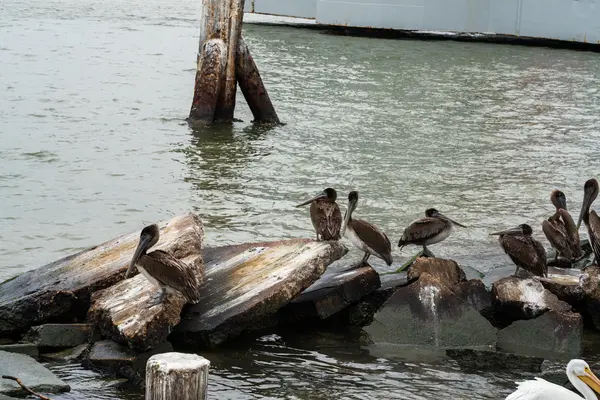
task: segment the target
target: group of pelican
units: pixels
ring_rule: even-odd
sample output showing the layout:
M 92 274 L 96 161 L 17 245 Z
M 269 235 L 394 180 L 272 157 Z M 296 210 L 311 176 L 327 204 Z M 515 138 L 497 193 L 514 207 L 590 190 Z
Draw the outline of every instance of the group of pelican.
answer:
M 393 261 L 391 243 L 387 235 L 376 226 L 366 221 L 352 218 L 358 202 L 358 192 L 353 191 L 348 194 L 348 204 L 343 218 L 337 201 L 337 191 L 332 188 L 328 188 L 312 198 L 296 206 L 300 207 L 310 204 L 310 216 L 318 240 L 338 240 L 343 236 L 347 237 L 353 245 L 365 253 L 362 260 L 350 269 L 363 265 L 371 255 L 381 258 L 387 265 L 391 265 Z M 581 223 L 585 223 L 596 259 L 600 254 L 600 220 L 594 210 L 590 210 L 591 205 L 598 195 L 599 187 L 596 179 L 589 179 L 584 186 L 584 198 L 577 225 L 567 210 L 566 196 L 562 191 L 554 190 L 549 198 L 555 207 L 555 213 L 542 223 L 542 230 L 556 252 L 555 260 L 561 259 L 571 263 L 583 257 L 578 233 Z M 531 275 L 546 277 L 548 268 L 545 249 L 541 243 L 532 237 L 533 229 L 529 224 L 521 224 L 516 227 L 489 234 L 498 236 L 499 244 L 516 266 L 515 277 L 521 268 Z M 425 216 L 410 223 L 404 230 L 398 242 L 400 249 L 409 244 L 423 246 L 423 255 L 428 256 L 432 255 L 427 246 L 444 240 L 450 235 L 454 226 L 467 227 L 432 208 L 425 211 Z
M 351 191 L 348 195 L 348 204 L 343 219 L 337 202 L 337 192 L 332 188 L 328 188 L 312 198 L 296 206 L 300 207 L 310 204 L 310 217 L 315 230 L 317 240 L 339 240 L 343 236 L 347 237 L 354 246 L 365 253 L 362 260 L 349 269 L 358 268 L 366 263 L 371 254 L 381 259 L 389 266 L 393 262 L 391 241 L 383 231 L 373 224 L 361 219 L 354 219 L 353 215 L 358 203 L 359 196 L 357 191 Z M 422 246 L 424 255 L 432 255 L 427 246 L 445 240 L 450 234 L 454 226 L 467 227 L 441 213 L 434 208 L 426 209 L 425 217 L 413 221 L 404 231 L 398 243 L 400 249 L 409 244 Z

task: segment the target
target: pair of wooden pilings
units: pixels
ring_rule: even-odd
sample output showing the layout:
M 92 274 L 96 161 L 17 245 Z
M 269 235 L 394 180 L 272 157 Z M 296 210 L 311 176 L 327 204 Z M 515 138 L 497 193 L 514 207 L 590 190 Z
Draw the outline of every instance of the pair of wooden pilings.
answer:
M 242 36 L 242 26 L 244 11 L 244 0 L 202 0 L 200 27 L 199 49 L 193 101 L 188 120 L 192 123 L 197 122 L 233 121 L 236 98 L 236 92 L 238 83 L 254 117 L 254 122 L 271 123 L 279 123 L 278 117 L 272 104 L 257 67 Z
M 210 362 L 199 355 L 171 352 L 152 356 L 147 362 L 146 367 L 146 389 L 145 400 L 205 400 L 207 395 L 208 373 Z

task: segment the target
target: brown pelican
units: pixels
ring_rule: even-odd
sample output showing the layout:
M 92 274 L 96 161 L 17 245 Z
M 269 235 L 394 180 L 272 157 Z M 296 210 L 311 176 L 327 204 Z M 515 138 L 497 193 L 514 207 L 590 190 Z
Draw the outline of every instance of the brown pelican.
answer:
M 590 210 L 591 206 L 598 194 L 599 188 L 597 180 L 592 178 L 587 181 L 584 186 L 584 199 L 576 227 L 578 231 L 583 220 L 587 228 L 590 243 L 594 252 L 595 260 L 596 263 L 600 261 L 600 219 L 595 210 Z
M 516 277 L 520 267 L 534 275 L 547 277 L 546 253 L 543 245 L 532 237 L 532 228 L 527 224 L 522 224 L 517 227 L 502 231 L 492 233 L 489 235 L 499 235 L 499 243 L 505 252 L 517 266 L 514 274 Z
M 336 191 L 332 188 L 328 188 L 311 199 L 296 206 L 300 207 L 310 203 L 310 215 L 312 223 L 316 231 L 317 237 L 317 241 L 322 240 L 337 240 L 341 238 L 340 231 L 341 230 L 342 218 L 338 204 L 336 203 L 337 195 Z
M 348 196 L 348 206 L 344 218 L 344 226 L 342 234 L 346 236 L 352 243 L 352 244 L 365 253 L 361 261 L 347 270 L 358 268 L 366 263 L 371 254 L 384 260 L 389 267 L 392 263 L 391 244 L 386 234 L 374 225 L 366 221 L 352 218 L 352 213 L 356 208 L 358 200 L 358 191 L 351 191 Z
M 554 214 L 542 223 L 542 229 L 549 242 L 556 251 L 555 261 L 561 256 L 569 261 L 574 261 L 580 259 L 583 255 L 580 246 L 579 234 L 575 224 L 570 214 L 567 210 L 567 206 L 566 197 L 562 191 L 557 190 L 553 190 L 551 194 L 550 199 L 556 210 Z
M 159 239 L 159 229 L 157 225 L 153 224 L 146 227 L 141 231 L 140 240 L 125 276 L 127 278 L 131 275 L 134 265 L 153 284 L 161 290 L 154 299 L 154 304 L 162 303 L 167 293 L 180 292 L 188 302 L 195 303 L 199 301 L 199 281 L 192 268 L 165 251 L 160 250 L 156 250 L 146 255 L 147 250 L 156 244 Z
M 423 245 L 423 255 L 432 256 L 432 253 L 428 250 L 426 246 L 440 242 L 446 239 L 450 234 L 453 229 L 453 225 L 467 228 L 466 226 L 459 223 L 444 215 L 434 208 L 426 209 L 425 217 L 415 220 L 404 230 L 403 234 L 398 243 L 398 245 L 401 249 L 408 244 Z

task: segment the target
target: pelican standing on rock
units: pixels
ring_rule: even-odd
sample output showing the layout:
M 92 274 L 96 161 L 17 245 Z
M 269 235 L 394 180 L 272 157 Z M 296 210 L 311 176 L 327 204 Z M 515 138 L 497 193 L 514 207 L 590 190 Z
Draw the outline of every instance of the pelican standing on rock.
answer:
M 527 224 L 522 224 L 517 227 L 502 231 L 492 233 L 489 235 L 499 235 L 499 243 L 505 252 L 517 266 L 514 275 L 517 276 L 520 267 L 521 268 L 537 276 L 547 277 L 547 272 L 546 253 L 543 245 L 532 237 L 532 228 Z
M 161 290 L 154 299 L 153 305 L 159 304 L 164 300 L 167 293 L 180 292 L 185 298 L 187 302 L 194 303 L 199 302 L 199 280 L 191 267 L 164 251 L 160 250 L 155 250 L 147 254 L 147 250 L 154 246 L 159 241 L 159 229 L 157 225 L 153 224 L 146 227 L 141 231 L 139 242 L 129 267 L 125 276 L 127 279 L 131 274 L 134 266 L 153 284 Z
M 312 223 L 317 235 L 317 241 L 322 240 L 339 240 L 341 237 L 340 233 L 342 221 L 341 213 L 338 204 L 336 203 L 337 195 L 336 191 L 332 188 L 328 188 L 311 199 L 296 206 L 300 207 L 310 203 L 310 215 Z
M 555 262 L 560 256 L 570 261 L 574 261 L 580 259 L 583 255 L 580 246 L 580 241 L 578 231 L 573 219 L 567 209 L 566 197 L 562 191 L 554 190 L 551 194 L 550 199 L 556 210 L 554 214 L 542 223 L 542 229 L 546 237 L 556 252 Z
M 594 391 L 600 394 L 600 381 L 591 370 L 589 366 L 585 361 L 578 359 L 573 359 L 568 364 L 566 368 L 566 374 L 571 384 L 584 396 L 582 397 L 571 391 L 563 387 L 539 378 L 522 382 L 518 382 L 518 386 L 517 390 L 508 396 L 505 400 L 599 400 Z
M 584 197 L 576 229 L 579 230 L 582 220 L 587 227 L 589 240 L 594 253 L 596 263 L 600 262 L 600 219 L 595 210 L 589 210 L 592 204 L 598 195 L 599 188 L 597 180 L 592 178 L 587 181 L 584 186 Z
M 455 225 L 466 228 L 466 226 L 459 223 L 444 215 L 434 208 L 426 209 L 425 217 L 415 220 L 404 230 L 403 234 L 398 243 L 398 245 L 401 249 L 408 244 L 423 245 L 423 255 L 430 256 L 434 255 L 427 249 L 427 245 L 435 244 L 444 240 L 449 236 L 453 229 L 453 225 Z
M 391 250 L 391 244 L 386 234 L 374 225 L 366 221 L 352 218 L 352 214 L 356 208 L 358 200 L 358 191 L 351 191 L 348 196 L 348 206 L 344 218 L 343 230 L 342 234 L 350 240 L 352 244 L 365 253 L 361 261 L 347 270 L 358 268 L 367 262 L 368 258 L 373 255 L 384 260 L 389 267 L 393 261 Z

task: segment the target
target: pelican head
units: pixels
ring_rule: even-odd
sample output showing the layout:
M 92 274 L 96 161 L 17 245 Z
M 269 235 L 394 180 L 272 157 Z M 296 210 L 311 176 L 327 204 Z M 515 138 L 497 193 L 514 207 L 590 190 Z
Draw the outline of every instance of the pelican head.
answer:
M 304 206 L 318 200 L 326 200 L 332 203 L 336 201 L 337 197 L 337 193 L 334 189 L 329 187 L 324 190 L 320 193 L 318 194 L 314 197 L 300 204 L 296 205 L 296 207 L 299 207 Z
M 591 205 L 594 201 L 598 195 L 599 187 L 598 183 L 596 179 L 592 178 L 587 181 L 584 185 L 584 197 L 577 225 L 577 229 L 580 229 L 581 223 L 584 218 L 589 212 Z
M 572 383 L 583 395 L 584 391 L 581 389 L 582 385 L 578 384 L 578 380 L 582 381 L 586 385 L 588 386 L 596 392 L 600 394 L 600 381 L 591 370 L 588 364 L 584 360 L 578 359 L 572 359 L 568 364 L 566 369 L 566 373 Z
M 490 235 L 515 235 L 528 236 L 532 235 L 533 231 L 530 225 L 526 224 L 521 224 L 516 227 L 501 231 L 490 233 Z
M 144 227 L 140 235 L 140 239 L 129 267 L 125 275 L 125 279 L 129 277 L 137 261 L 142 255 L 146 254 L 147 250 L 154 246 L 158 242 L 159 238 L 159 227 L 155 224 Z
M 567 210 L 567 203 L 565 194 L 562 191 L 558 190 L 553 190 L 550 197 L 550 200 L 557 210 L 563 208 L 561 209 Z
M 432 217 L 437 218 L 444 219 L 450 222 L 455 225 L 465 228 L 466 228 L 466 226 L 446 216 L 438 211 L 437 209 L 433 208 L 428 208 L 425 213 L 426 217 Z

